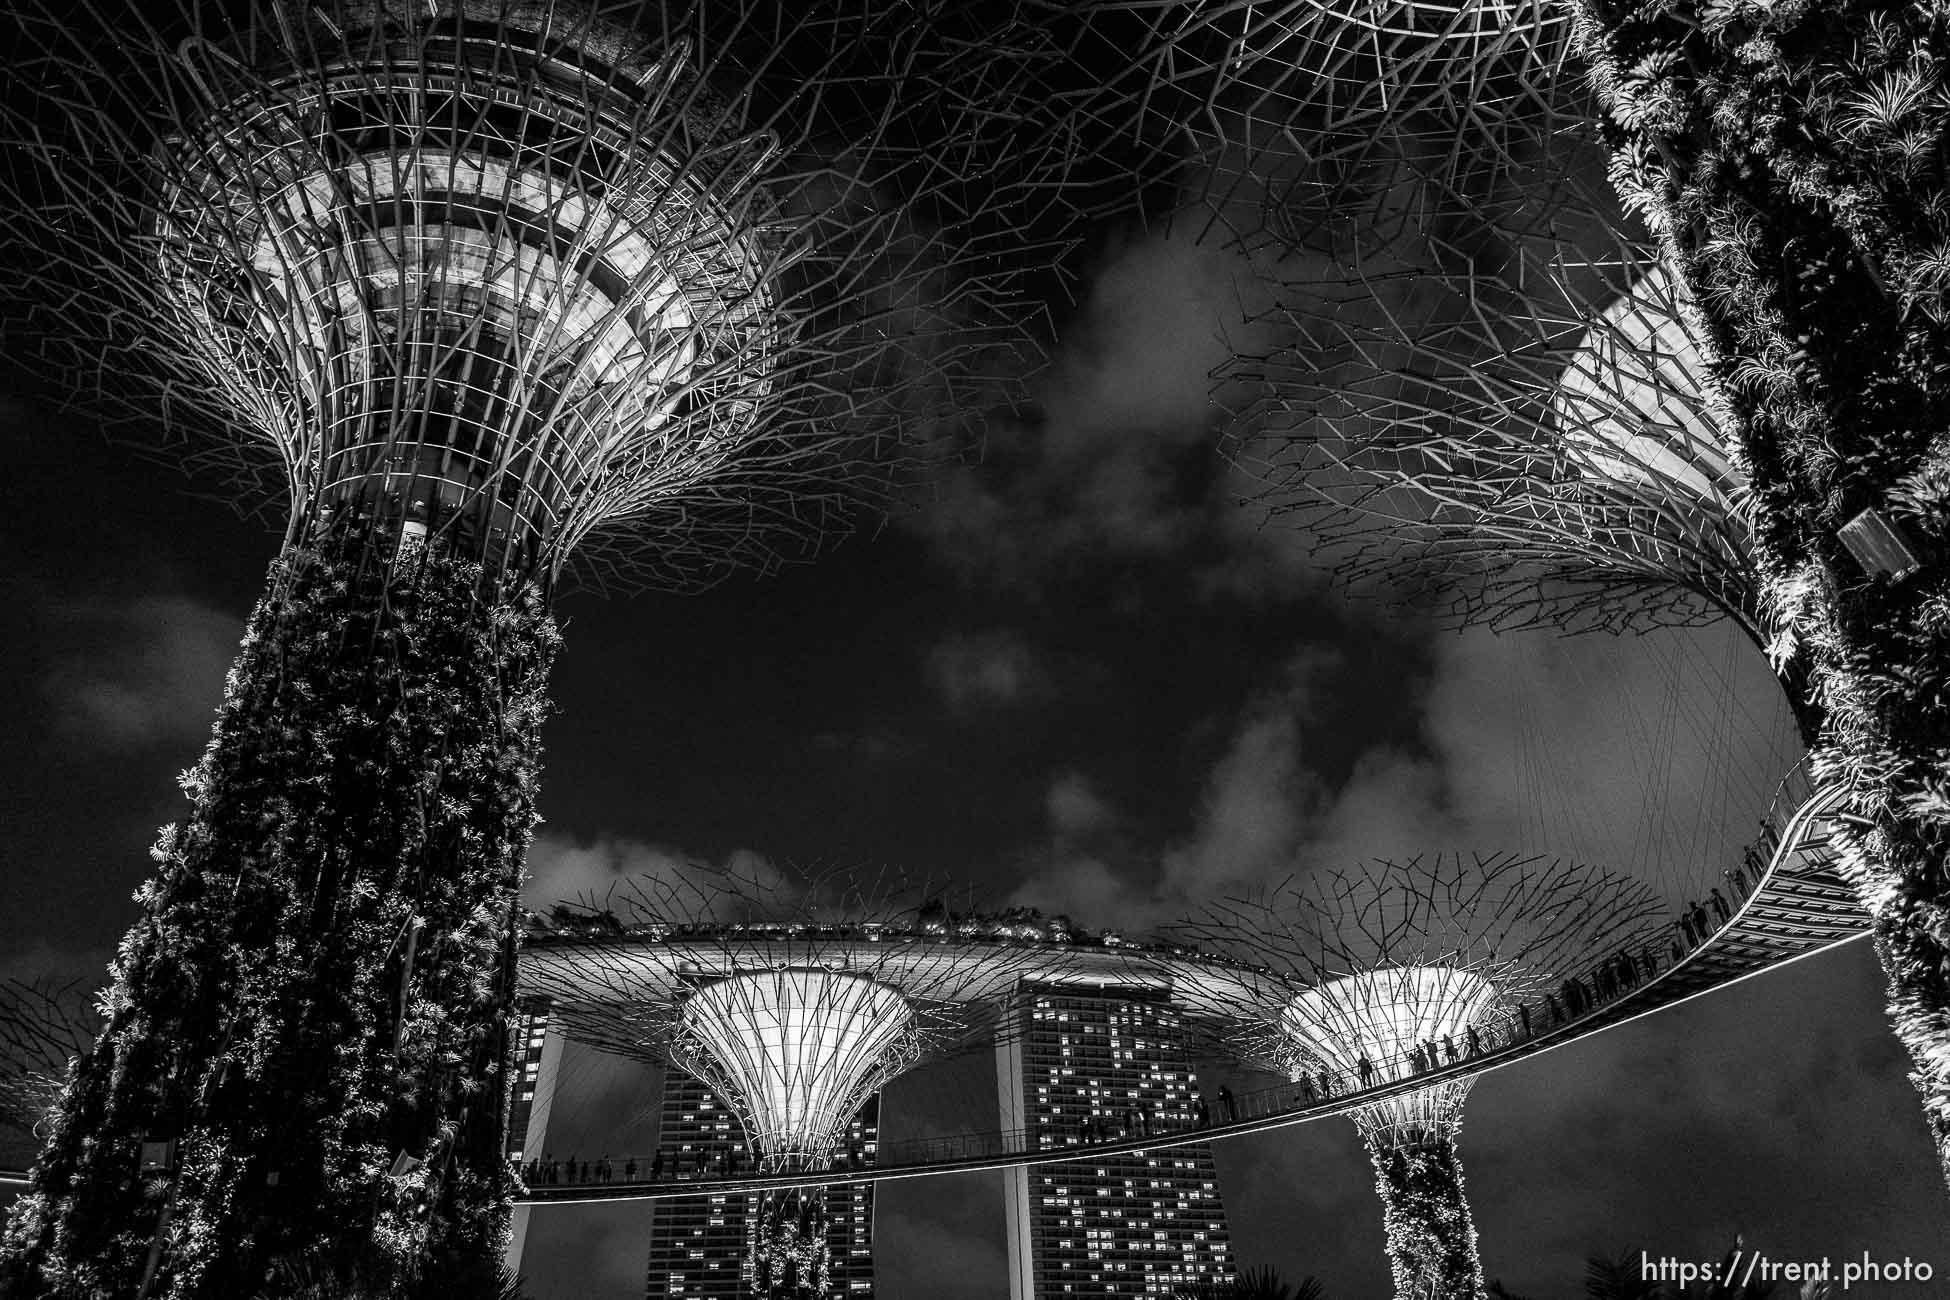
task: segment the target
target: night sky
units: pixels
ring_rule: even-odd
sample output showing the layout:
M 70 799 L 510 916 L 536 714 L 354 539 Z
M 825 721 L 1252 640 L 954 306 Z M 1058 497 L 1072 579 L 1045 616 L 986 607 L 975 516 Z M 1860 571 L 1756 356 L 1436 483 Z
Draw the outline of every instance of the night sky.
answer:
M 1329 585 L 1298 533 L 1236 503 L 1251 488 L 1218 459 L 1209 371 L 1227 355 L 1240 266 L 1164 238 L 1109 235 L 1035 388 L 1037 406 L 994 429 L 982 461 L 945 474 L 882 530 L 851 539 L 814 565 L 688 597 L 567 595 L 531 900 L 541 905 L 640 872 L 740 859 L 896 868 L 1071 913 L 1083 924 L 1143 928 L 1313 865 L 1416 850 L 1527 849 L 1597 859 L 1645 874 L 1675 904 L 1728 865 L 1794 750 L 1758 656 L 1724 630 L 1638 639 L 1463 635 Z M 1862 943 L 1484 1078 L 1470 1100 L 1461 1144 L 1488 1272 L 1532 1300 L 1579 1295 L 1586 1254 L 1719 1255 L 1737 1232 L 1776 1257 L 1913 1257 L 1950 1270 L 1945 1191 L 1881 1006 L 1872 952 Z M 128 924 L 156 826 L 183 813 L 173 774 L 193 763 L 275 541 L 267 531 L 17 384 L 0 411 L 14 459 L 4 483 L 4 751 L 4 973 L 95 975 Z M 1330 1300 L 1376 1300 L 1390 1293 L 1373 1184 L 1349 1122 L 1335 1119 L 1216 1148 L 1240 1260 L 1324 1280 Z M 884 1193 L 877 1244 L 884 1296 L 989 1297 L 1005 1294 L 999 1176 L 898 1183 Z M 539 1298 L 640 1295 L 647 1208 L 538 1210 L 526 1271 Z M 577 1054 L 559 1148 L 630 1149 L 655 1078 Z M 918 1081 L 890 1092 L 889 1133 L 942 1097 Z M 1850 1295 L 1920 1297 L 1939 1288 L 1894 1286 Z

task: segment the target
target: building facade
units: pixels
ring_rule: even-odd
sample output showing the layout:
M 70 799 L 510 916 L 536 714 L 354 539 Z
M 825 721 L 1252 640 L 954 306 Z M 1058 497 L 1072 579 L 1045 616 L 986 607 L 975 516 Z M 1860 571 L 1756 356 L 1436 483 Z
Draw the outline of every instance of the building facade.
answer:
M 507 1158 L 515 1167 L 526 1170 L 545 1156 L 548 1127 L 564 1044 L 546 1001 L 539 1000 L 522 1005 L 511 1021 L 511 1059 Z M 511 1217 L 511 1235 L 502 1260 L 511 1274 L 520 1275 L 532 1208 L 525 1203 L 515 1205 Z
M 1195 1144 L 1008 1170 L 1004 1180 L 1011 1300 L 1040 1300 L 1062 1296 L 1163 1297 L 1190 1281 L 1231 1278 L 1235 1271 L 1209 1144 Z M 1024 1149 L 1047 1150 L 1163 1127 L 1180 1129 L 1195 1123 L 1200 1101 L 1182 1014 L 1163 988 L 1022 982 L 998 1038 L 998 1081 L 1002 1128 L 1023 1134 Z
M 645 1296 L 652 1300 L 748 1300 L 750 1234 L 756 1223 L 757 1194 L 715 1194 L 654 1200 Z M 666 1071 L 656 1159 L 663 1176 L 682 1179 L 717 1169 L 728 1153 L 745 1151 L 744 1129 L 733 1111 L 710 1088 L 692 1076 L 674 1068 Z M 873 1244 L 874 1184 L 833 1184 L 825 1193 L 831 1295 L 855 1300 L 874 1296 Z M 874 1095 L 851 1122 L 840 1150 L 840 1160 L 854 1165 L 875 1163 L 877 1157 L 879 1096 Z

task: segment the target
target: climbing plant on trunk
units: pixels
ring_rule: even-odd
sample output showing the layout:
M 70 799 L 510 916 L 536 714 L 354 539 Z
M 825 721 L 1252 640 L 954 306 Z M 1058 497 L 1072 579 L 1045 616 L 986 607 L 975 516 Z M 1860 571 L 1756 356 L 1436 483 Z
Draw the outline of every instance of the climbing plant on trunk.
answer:
M 1751 0 L 1634 4 L 1573 0 L 1579 39 L 1606 114 L 1614 180 L 1627 204 L 1646 219 L 1694 297 L 1720 410 L 1748 479 L 1772 653 L 1778 662 L 1804 649 L 1812 688 L 1828 720 L 1813 750 L 1816 776 L 1848 790 L 1840 842 L 1843 866 L 1872 918 L 1895 1028 L 1908 1050 L 1939 1159 L 1950 1178 L 1950 786 L 1950 576 L 1942 564 L 1950 537 L 1950 86 L 1950 7 L 1940 3 L 1758 3 Z M 1843 535 L 1879 521 L 1908 546 L 1919 567 L 1859 560 Z
M 157 874 L 137 892 L 142 913 L 115 957 L 105 1031 L 61 1095 L 33 1186 L 10 1226 L 10 1295 L 55 1279 L 117 1296 L 249 1295 L 273 1261 L 320 1245 L 409 1289 L 423 1270 L 449 1287 L 462 1262 L 496 1263 L 511 1175 L 503 1158 L 504 1086 L 521 861 L 534 823 L 546 676 L 558 642 L 553 622 L 532 585 L 495 590 L 480 568 L 410 542 L 389 560 L 350 527 L 283 556 L 251 621 L 208 750 L 181 779 L 192 809 L 156 843 Z

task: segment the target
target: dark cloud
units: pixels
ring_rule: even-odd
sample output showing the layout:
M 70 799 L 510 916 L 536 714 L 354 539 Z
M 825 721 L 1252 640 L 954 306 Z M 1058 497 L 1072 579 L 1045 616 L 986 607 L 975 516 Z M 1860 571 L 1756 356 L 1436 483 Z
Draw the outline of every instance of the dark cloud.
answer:
M 1103 830 L 1114 821 L 1116 814 L 1114 809 L 1096 793 L 1088 779 L 1080 772 L 1066 771 L 1058 774 L 1049 786 L 1046 803 L 1050 824 L 1057 835 L 1067 837 L 1080 836 Z
M 97 601 L 55 607 L 48 612 L 52 635 L 69 648 L 67 657 L 51 670 L 43 684 L 55 708 L 55 729 L 63 738 L 92 748 L 115 749 L 192 741 L 207 735 L 229 665 L 237 653 L 244 619 L 183 596 L 146 596 L 123 603 Z
M 527 857 L 527 876 L 523 886 L 523 900 L 530 908 L 544 909 L 556 903 L 628 897 L 636 889 L 656 897 L 664 890 L 690 898 L 707 896 L 729 879 L 760 890 L 781 889 L 787 877 L 767 858 L 751 850 L 736 850 L 716 864 L 677 849 L 616 836 L 600 835 L 585 841 L 544 829 L 535 836 Z
M 1226 388 L 1215 389 L 1212 372 L 1239 347 L 1251 345 L 1266 327 L 1245 324 L 1257 307 L 1258 281 L 1249 262 L 1182 237 L 1151 234 L 1119 244 L 1100 270 L 1047 371 L 1035 383 L 1039 406 L 1031 418 L 992 429 L 980 462 L 946 473 L 935 486 L 936 499 L 911 521 L 966 580 L 1036 592 L 1052 581 L 1120 564 L 1189 564 L 1189 586 L 1206 593 L 1271 592 L 1268 570 L 1319 585 L 1285 537 L 1268 536 L 1269 556 L 1250 556 L 1252 531 L 1241 530 L 1230 481 L 1212 455 L 1214 432 L 1225 415 Z
M 1049 684 L 1046 672 L 1022 637 L 1006 630 L 979 633 L 958 633 L 935 645 L 927 656 L 927 675 L 931 686 L 954 714 L 966 716 L 1022 705 L 1046 694 Z

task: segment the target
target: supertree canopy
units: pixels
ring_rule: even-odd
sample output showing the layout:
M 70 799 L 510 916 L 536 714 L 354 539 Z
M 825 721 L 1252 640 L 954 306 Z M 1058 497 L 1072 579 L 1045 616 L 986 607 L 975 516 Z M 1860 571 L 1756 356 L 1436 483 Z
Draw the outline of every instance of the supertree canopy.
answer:
M 1295 994 L 1279 1014 L 1280 1031 L 1302 1061 L 1322 1063 L 1340 1078 L 1407 1078 L 1422 1044 L 1463 1041 L 1471 1025 L 1489 1023 L 1501 1008 L 1495 982 L 1458 964 L 1380 967 L 1331 979 Z M 1384 1134 L 1392 1144 L 1419 1143 L 1456 1130 L 1471 1079 L 1446 1082 L 1374 1103 L 1356 1117 L 1357 1124 Z
M 760 1169 L 806 1172 L 808 1185 L 763 1194 L 751 1268 L 759 1294 L 816 1294 L 828 1267 L 816 1175 L 828 1167 L 849 1122 L 869 1095 L 909 1068 L 952 1052 L 992 1025 L 1021 980 L 1117 979 L 1132 965 L 1124 949 L 951 920 L 922 902 L 926 891 L 898 878 L 822 873 L 808 880 L 785 877 L 637 881 L 599 907 L 566 908 L 531 932 L 519 976 L 523 996 L 548 999 L 552 1020 L 569 1037 L 617 1054 L 685 1069 L 704 1081 L 738 1116 Z
M 1742 471 L 1707 383 L 1692 303 L 1652 248 L 1632 235 L 1604 176 L 1602 148 L 1589 129 L 1559 129 L 1514 153 L 1499 184 L 1481 192 L 1455 178 L 1446 163 L 1399 156 L 1389 170 L 1395 215 L 1385 223 L 1347 222 L 1323 208 L 1297 233 L 1275 311 L 1291 341 L 1274 352 L 1235 357 L 1227 378 L 1251 385 L 1227 439 L 1232 459 L 1261 484 L 1259 502 L 1304 527 L 1338 576 L 1350 584 L 1383 586 L 1465 624 L 1619 631 L 1730 620 L 1769 655 L 1805 739 L 1814 736 L 1821 714 L 1801 656 L 1781 652 L 1763 613 Z
M 1239 1044 L 1247 1055 L 1294 1075 L 1325 1069 L 1364 1088 L 1440 1069 L 1469 1055 L 1470 1033 L 1489 1029 L 1514 1006 L 1578 978 L 1615 952 L 1647 941 L 1663 907 L 1646 886 L 1606 870 L 1515 855 L 1435 855 L 1337 869 L 1285 883 L 1263 895 L 1212 905 L 1177 929 L 1205 949 L 1279 971 L 1293 989 L 1287 1000 L 1270 1008 L 1241 1000 Z M 1464 1195 L 1456 1138 L 1471 1077 L 1465 1074 L 1364 1105 L 1350 1112 L 1375 1168 L 1394 1280 L 1400 1300 L 1475 1300 L 1485 1294 L 1476 1233 Z
M 1730 507 L 1734 475 L 1710 417 L 1673 283 L 1643 246 L 1607 232 L 1617 207 L 1608 194 L 1594 140 L 1541 141 L 1521 184 L 1481 201 L 1406 159 L 1396 169 L 1426 206 L 1412 205 L 1385 230 L 1323 217 L 1316 228 L 1325 250 L 1296 256 L 1297 271 L 1280 286 L 1279 314 L 1292 325 L 1294 343 L 1272 355 L 1238 358 L 1234 371 L 1259 385 L 1233 436 L 1235 457 L 1266 484 L 1270 507 L 1293 511 L 1340 553 L 1345 577 L 1357 581 L 1383 576 L 1446 598 L 1462 620 L 1621 627 L 1734 616 L 1759 636 L 1745 532 Z
M 672 1048 L 680 1064 L 740 1106 L 746 1132 L 764 1165 L 775 1168 L 814 1167 L 832 1156 L 846 1123 L 870 1095 L 907 1060 L 913 1014 L 902 991 L 868 976 L 816 967 L 780 967 L 762 971 L 741 971 L 697 989 L 682 1005 L 682 1030 Z
M 487 1287 L 512 1185 L 500 1152 L 520 863 L 533 823 L 547 672 L 558 642 L 546 601 L 574 557 L 590 575 L 680 587 L 793 556 L 875 491 L 939 412 L 997 399 L 989 362 L 1026 324 L 1018 270 L 1046 253 L 1011 229 L 1011 179 L 1035 165 L 1011 112 L 1022 89 L 1008 41 L 983 39 L 977 16 L 905 5 L 705 1 L 615 7 L 494 0 L 103 3 L 15 5 L 6 26 L 5 348 L 80 405 L 163 428 L 165 452 L 243 506 L 284 506 L 284 538 L 202 761 L 182 778 L 192 807 L 153 849 L 158 866 L 114 963 L 105 1033 L 68 1082 L 28 1194 L 13 1208 L 0 1274 L 11 1295 L 68 1287 L 121 1296 L 240 1296 L 298 1257 L 380 1289 Z

